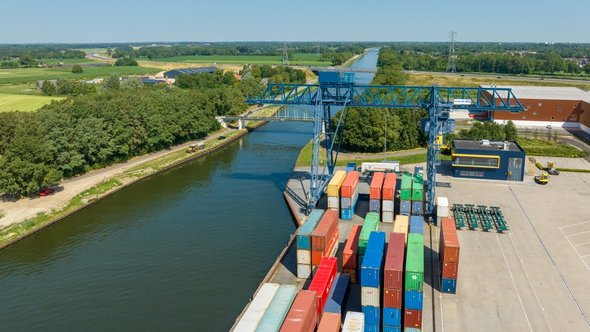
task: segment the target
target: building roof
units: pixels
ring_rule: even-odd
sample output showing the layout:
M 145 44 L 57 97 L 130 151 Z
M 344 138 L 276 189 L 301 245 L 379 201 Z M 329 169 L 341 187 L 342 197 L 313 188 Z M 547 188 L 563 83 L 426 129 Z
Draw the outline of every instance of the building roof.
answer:
M 502 141 L 480 140 L 458 139 L 454 139 L 453 144 L 456 149 L 466 150 L 470 150 L 503 151 L 523 151 L 519 145 L 512 141 Z M 507 150 L 504 150 L 504 145 L 506 145 Z
M 482 85 L 483 88 L 490 88 L 494 87 L 501 88 L 511 88 L 515 96 L 520 99 L 534 99 L 557 100 L 561 100 L 584 101 L 590 103 L 590 92 L 585 91 L 574 87 L 556 87 L 534 86 L 506 86 Z
M 213 66 L 209 66 L 211 67 L 190 68 L 186 68 L 178 69 L 171 70 L 164 73 L 164 77 L 173 79 L 183 74 L 190 74 L 188 75 L 203 73 L 212 73 L 218 70 L 218 68 Z

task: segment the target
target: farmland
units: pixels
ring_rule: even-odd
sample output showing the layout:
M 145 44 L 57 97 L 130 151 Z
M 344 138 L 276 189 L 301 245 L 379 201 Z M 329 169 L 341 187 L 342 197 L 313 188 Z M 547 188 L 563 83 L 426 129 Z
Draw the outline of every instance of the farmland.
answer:
M 126 67 L 103 66 L 99 67 L 84 67 L 84 72 L 80 74 L 73 74 L 70 68 L 32 68 L 4 69 L 0 70 L 0 84 L 17 83 L 22 83 L 40 80 L 65 79 L 92 79 L 98 77 L 105 77 L 113 75 L 130 75 L 153 74 L 161 71 L 157 69 L 137 67 Z
M 12 94 L 0 93 L 0 112 L 17 111 L 34 111 L 45 105 L 49 103 L 53 100 L 60 100 L 65 98 L 59 97 L 37 96 L 30 95 L 16 94 Z
M 247 55 L 220 55 L 206 56 L 183 56 L 153 59 L 153 61 L 162 62 L 189 63 L 205 63 L 232 64 L 277 65 L 282 64 L 282 56 L 269 56 Z M 330 66 L 332 63 L 328 61 L 320 61 L 319 55 L 314 53 L 296 53 L 291 55 L 290 62 L 291 65 L 313 66 Z

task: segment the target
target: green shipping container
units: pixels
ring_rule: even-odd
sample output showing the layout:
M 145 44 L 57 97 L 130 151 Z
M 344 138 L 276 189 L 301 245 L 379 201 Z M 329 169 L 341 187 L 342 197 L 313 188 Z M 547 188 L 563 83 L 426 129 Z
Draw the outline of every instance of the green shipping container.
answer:
M 405 290 L 421 291 L 423 290 L 424 272 L 424 235 L 411 233 L 408 236 L 407 248 L 405 266 Z
M 359 236 L 359 255 L 364 255 L 369 238 L 372 231 L 377 231 L 379 223 L 379 214 L 374 212 L 369 212 L 366 216 L 361 232 Z
M 413 183 L 415 183 L 422 184 L 423 182 L 423 176 L 422 174 L 414 173 L 413 176 Z
M 283 322 L 289 311 L 298 291 L 296 285 L 281 285 L 275 294 L 268 308 L 256 329 L 257 332 L 263 331 L 268 332 L 279 332 Z
M 400 200 L 403 201 L 410 201 L 412 196 L 412 191 L 409 189 L 402 189 L 400 192 Z
M 417 189 L 412 191 L 411 200 L 412 201 L 423 201 L 423 190 L 422 190 Z
M 412 185 L 412 175 L 409 173 L 404 173 L 402 176 L 401 189 L 411 189 Z

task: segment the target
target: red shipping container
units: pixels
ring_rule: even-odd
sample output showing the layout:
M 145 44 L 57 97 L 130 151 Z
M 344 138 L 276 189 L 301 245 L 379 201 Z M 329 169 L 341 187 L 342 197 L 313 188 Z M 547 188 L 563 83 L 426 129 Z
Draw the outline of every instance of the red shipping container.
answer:
M 362 227 L 362 225 L 353 225 L 351 229 L 350 233 L 343 251 L 342 258 L 342 264 L 343 268 L 353 269 L 357 269 L 358 264 L 357 266 L 358 246 L 359 238 Z
M 381 199 L 381 194 L 384 180 L 385 174 L 381 172 L 375 172 L 377 173 L 373 173 L 373 177 L 370 186 L 370 196 L 369 194 L 370 199 Z
M 458 263 L 456 262 L 443 262 L 441 263 L 442 267 L 442 278 L 453 279 L 457 279 L 458 273 Z
M 405 309 L 404 318 L 404 327 L 411 328 L 416 328 L 421 329 L 422 327 L 422 312 L 421 310 L 417 310 Z
M 327 257 L 334 257 L 336 254 L 338 247 L 339 242 L 338 241 L 339 237 L 339 233 L 338 229 L 336 229 L 336 233 L 331 239 L 331 241 L 329 245 L 324 251 L 312 250 L 311 253 L 311 262 L 312 266 L 316 266 L 319 265 L 322 258 Z
M 343 274 L 346 274 L 350 276 L 350 283 L 353 284 L 357 284 L 358 282 L 357 275 L 357 271 L 358 270 L 354 269 L 343 268 Z
M 280 330 L 282 332 L 314 332 L 318 322 L 317 301 L 317 293 L 314 291 L 302 290 L 298 292 Z
M 312 255 L 312 265 L 318 265 L 323 257 L 330 256 L 338 242 L 339 235 L 338 226 L 339 216 L 338 211 L 332 210 L 327 210 L 311 235 Z
M 395 196 L 396 180 L 396 174 L 394 173 L 387 173 L 385 176 L 382 192 L 382 199 L 385 200 L 394 200 Z
M 392 232 L 389 236 L 389 240 L 385 259 L 384 270 L 384 288 L 393 289 L 402 289 L 403 285 L 404 273 L 403 274 L 404 264 L 405 238 L 405 234 Z
M 326 313 L 323 313 L 318 327 L 317 332 L 339 332 L 341 327 L 341 315 L 337 313 L 328 312 L 324 312 Z
M 401 289 L 390 289 L 384 288 L 383 293 L 383 302 L 384 307 L 397 308 L 402 309 L 402 298 L 403 290 Z
M 322 313 L 334 280 L 337 270 L 337 259 L 334 257 L 324 257 L 321 261 L 313 278 L 309 286 L 308 290 L 315 291 L 318 303 L 317 308 L 318 316 Z
M 340 193 L 341 197 L 353 197 L 353 193 L 354 193 L 359 181 L 359 173 L 356 171 L 350 171 L 346 176 L 346 177 L 340 188 Z
M 440 260 L 443 262 L 459 262 L 459 254 L 460 248 L 454 219 L 452 218 L 443 217 L 441 221 L 440 250 L 439 249 Z

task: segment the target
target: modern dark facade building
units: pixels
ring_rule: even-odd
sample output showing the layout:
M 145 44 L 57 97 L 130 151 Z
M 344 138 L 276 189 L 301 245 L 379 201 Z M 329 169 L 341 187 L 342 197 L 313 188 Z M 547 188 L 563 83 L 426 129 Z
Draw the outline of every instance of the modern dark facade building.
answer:
M 521 147 L 516 143 L 512 142 L 481 140 L 472 140 L 456 139 L 453 141 L 452 156 L 452 165 L 453 173 L 454 177 L 517 181 L 522 181 L 524 176 L 525 157 L 525 153 Z

